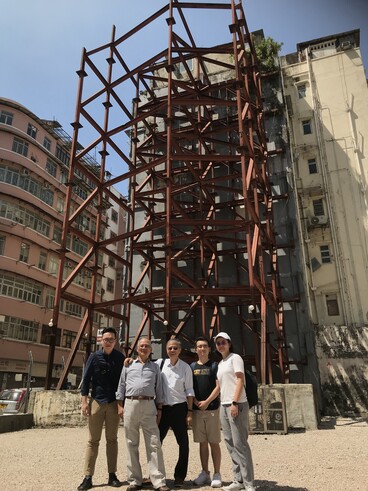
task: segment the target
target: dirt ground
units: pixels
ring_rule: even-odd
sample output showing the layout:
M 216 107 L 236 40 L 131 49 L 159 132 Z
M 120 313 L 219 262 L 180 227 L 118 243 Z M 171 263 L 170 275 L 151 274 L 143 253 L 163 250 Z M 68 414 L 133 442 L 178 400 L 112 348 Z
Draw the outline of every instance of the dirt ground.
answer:
M 255 468 L 255 484 L 258 491 L 368 491 L 368 421 L 361 418 L 356 420 L 345 419 L 331 420 L 322 424 L 320 431 L 292 432 L 286 435 L 264 434 L 251 435 L 250 440 Z M 10 433 L 0 434 L 0 491 L 68 491 L 75 490 L 82 480 L 84 452 L 88 429 L 84 427 L 64 428 L 50 429 L 34 429 Z M 168 487 L 173 487 L 173 470 L 177 457 L 177 447 L 173 436 L 170 432 L 163 445 Z M 102 439 L 97 465 L 97 470 L 93 480 L 94 487 L 100 491 L 114 489 L 107 486 L 107 477 L 104 440 Z M 194 444 L 190 432 L 190 461 L 185 489 L 196 489 L 191 482 L 198 474 L 201 469 L 197 444 Z M 126 479 L 124 430 L 122 426 L 119 437 L 120 447 L 118 477 L 122 480 Z M 222 477 L 225 484 L 232 480 L 231 464 L 226 450 L 222 442 Z M 147 475 L 144 447 L 142 445 L 141 458 L 145 475 Z M 203 491 L 209 491 L 213 488 L 208 487 Z M 126 481 L 121 489 L 126 489 Z

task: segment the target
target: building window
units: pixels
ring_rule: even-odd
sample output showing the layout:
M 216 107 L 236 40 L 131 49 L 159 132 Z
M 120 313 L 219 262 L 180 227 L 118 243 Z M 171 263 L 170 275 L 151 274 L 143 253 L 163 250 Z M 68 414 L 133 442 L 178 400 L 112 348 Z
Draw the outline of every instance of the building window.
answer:
M 25 243 L 22 243 L 20 249 L 19 261 L 24 262 L 28 262 L 30 247 L 30 245 Z
M 69 166 L 69 154 L 64 148 L 59 145 L 57 145 L 56 148 L 56 157 L 63 163 L 68 166 Z
M 108 278 L 107 281 L 107 291 L 111 293 L 115 292 L 114 291 L 114 280 L 110 278 Z
M 54 197 L 53 191 L 33 177 L 29 175 L 29 171 L 24 168 L 21 174 L 18 169 L 13 169 L 9 167 L 0 165 L 0 181 L 13 185 L 20 188 L 38 198 L 43 201 L 48 205 L 52 206 Z
M 60 183 L 62 184 L 66 184 L 68 179 L 68 177 L 67 173 L 63 172 L 61 172 L 60 175 Z
M 80 341 L 79 348 L 77 349 L 82 350 L 86 350 L 89 343 L 89 339 L 87 338 L 82 338 Z M 96 337 L 92 336 L 90 344 L 90 348 L 91 352 L 97 351 L 96 350 Z
M 58 268 L 58 257 L 54 256 L 51 255 L 49 260 L 48 271 L 50 274 L 54 274 L 56 275 Z
M 109 256 L 108 263 L 109 267 L 115 268 L 115 263 L 116 265 L 115 259 L 111 256 Z
M 74 341 L 76 337 L 76 333 L 72 331 L 66 330 L 64 328 L 62 338 L 62 342 L 61 346 L 64 348 L 71 348 Z
M 51 140 L 45 136 L 44 139 L 43 145 L 46 150 L 51 151 Z
M 339 308 L 338 304 L 337 295 L 326 295 L 326 301 L 327 311 L 329 316 L 339 316 Z
M 5 245 L 6 237 L 4 236 L 0 236 L 0 255 L 4 255 Z
M 62 228 L 59 226 L 55 224 L 54 223 L 53 236 L 53 241 L 59 244 L 61 244 L 62 232 Z
M 62 313 L 80 318 L 84 315 L 85 309 L 82 309 L 82 306 L 76 304 L 72 302 L 62 300 L 61 303 L 60 309 Z
M 112 210 L 111 215 L 111 220 L 115 223 L 119 222 L 118 221 L 118 214 L 116 210 Z
M 306 96 L 306 84 L 301 84 L 297 86 L 298 94 L 299 99 L 305 98 Z
M 30 123 L 28 123 L 27 132 L 28 135 L 35 139 L 36 139 L 37 132 L 37 128 L 35 126 Z
M 57 199 L 56 206 L 56 210 L 61 213 L 64 213 L 65 209 L 65 199 L 62 197 L 58 196 Z
M 324 246 L 320 246 L 321 259 L 322 263 L 331 263 L 331 257 L 330 252 L 329 245 L 322 245 Z
M 325 213 L 324 212 L 323 200 L 321 199 L 316 199 L 318 200 L 313 200 L 313 212 L 315 216 L 324 216 Z
M 28 143 L 20 138 L 14 137 L 12 148 L 12 151 L 27 157 L 28 153 Z
M 309 173 L 312 174 L 318 173 L 316 159 L 314 158 L 310 159 L 308 159 L 308 165 Z
M 88 244 L 77 237 L 74 236 L 72 241 L 72 245 L 71 247 L 72 251 L 79 255 L 79 256 L 83 256 L 87 253 L 88 249 Z
M 15 317 L 5 316 L 4 321 L 0 323 L 3 336 L 11 339 L 15 339 L 23 341 L 33 342 L 37 341 L 38 326 L 39 326 L 38 322 L 34 321 L 27 320 Z
M 8 125 L 12 125 L 14 115 L 11 113 L 7 111 L 2 110 L 1 112 L 0 110 L 0 123 L 6 124 Z
M 28 210 L 23 207 L 12 204 L 7 202 L 3 200 L 0 200 L 0 217 L 8 219 L 21 224 L 49 238 L 50 230 L 50 222 L 43 219 L 38 215 Z
M 56 177 L 57 173 L 57 166 L 54 162 L 47 158 L 46 165 L 45 169 L 51 176 Z
M 306 120 L 303 120 L 302 122 L 303 134 L 306 135 L 312 134 L 312 124 L 310 119 Z
M 45 303 L 45 307 L 48 309 L 52 309 L 54 306 L 55 293 L 55 289 L 51 288 L 46 288 L 45 293 L 45 297 L 44 301 Z
M 45 271 L 46 270 L 47 256 L 47 252 L 45 251 L 40 251 L 38 266 L 38 268 Z
M 38 283 L 31 280 L 16 276 L 2 273 L 0 276 L 0 294 L 9 297 L 14 298 L 35 304 L 40 305 L 42 290 L 42 285 Z

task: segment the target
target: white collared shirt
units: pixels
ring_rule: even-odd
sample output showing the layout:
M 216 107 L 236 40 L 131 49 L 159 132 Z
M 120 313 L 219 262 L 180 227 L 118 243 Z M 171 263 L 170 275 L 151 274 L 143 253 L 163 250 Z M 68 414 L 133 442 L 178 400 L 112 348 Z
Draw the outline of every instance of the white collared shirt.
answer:
M 185 362 L 179 359 L 175 365 L 171 364 L 170 359 L 166 359 L 163 364 L 161 373 L 162 377 L 163 399 L 163 405 L 172 405 L 180 403 L 187 402 L 187 397 L 194 396 L 193 379 L 192 371 L 189 365 Z M 160 359 L 155 362 L 161 367 L 162 359 Z

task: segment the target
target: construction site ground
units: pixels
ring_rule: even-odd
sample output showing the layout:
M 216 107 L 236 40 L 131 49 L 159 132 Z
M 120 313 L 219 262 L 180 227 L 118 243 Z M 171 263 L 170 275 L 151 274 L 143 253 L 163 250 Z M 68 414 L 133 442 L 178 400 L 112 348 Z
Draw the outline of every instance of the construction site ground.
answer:
M 368 419 L 358 419 L 331 419 L 322 423 L 320 429 L 315 431 L 294 431 L 286 435 L 270 434 L 256 434 L 250 436 L 250 444 L 252 449 L 255 469 L 255 484 L 258 491 L 368 491 Z M 1 458 L 0 475 L 1 491 L 68 491 L 75 490 L 82 480 L 84 453 L 88 430 L 84 427 L 60 427 L 51 429 L 38 428 L 16 432 L 0 434 L 0 452 Z M 163 445 L 167 476 L 167 484 L 173 489 L 173 471 L 177 457 L 177 446 L 173 434 L 169 433 Z M 104 436 L 103 436 L 95 475 L 93 479 L 94 487 L 100 491 L 113 489 L 107 486 L 107 478 Z M 193 443 L 192 435 L 190 431 L 190 458 L 188 474 L 184 489 L 198 489 L 191 482 L 201 470 L 198 448 L 198 444 Z M 125 490 L 127 485 L 126 478 L 124 430 L 122 426 L 119 432 L 120 449 L 117 476 L 124 481 L 121 489 Z M 222 477 L 225 484 L 232 480 L 231 462 L 222 441 Z M 141 453 L 144 475 L 148 475 L 144 447 L 142 446 Z M 209 491 L 211 487 L 202 488 Z

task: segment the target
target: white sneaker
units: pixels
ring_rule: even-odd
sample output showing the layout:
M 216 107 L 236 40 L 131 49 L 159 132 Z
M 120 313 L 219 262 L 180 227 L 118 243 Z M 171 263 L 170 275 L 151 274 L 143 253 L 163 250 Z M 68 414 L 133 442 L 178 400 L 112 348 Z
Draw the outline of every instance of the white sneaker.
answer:
M 211 487 L 214 488 L 218 488 L 222 487 L 222 481 L 220 473 L 214 473 L 213 478 L 211 482 Z
M 238 481 L 233 481 L 230 485 L 222 487 L 223 490 L 226 491 L 237 491 L 243 489 L 244 487 L 243 483 L 237 482 Z
M 248 485 L 245 487 L 245 491 L 256 491 L 256 488 L 252 485 Z
M 195 485 L 199 486 L 208 485 L 211 483 L 210 474 L 203 470 L 202 470 L 200 474 L 198 476 L 193 482 Z

